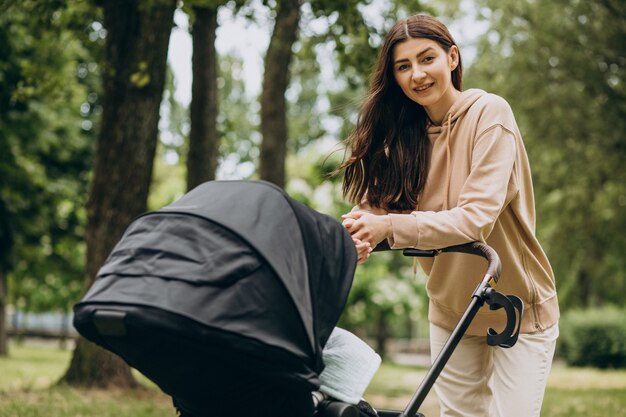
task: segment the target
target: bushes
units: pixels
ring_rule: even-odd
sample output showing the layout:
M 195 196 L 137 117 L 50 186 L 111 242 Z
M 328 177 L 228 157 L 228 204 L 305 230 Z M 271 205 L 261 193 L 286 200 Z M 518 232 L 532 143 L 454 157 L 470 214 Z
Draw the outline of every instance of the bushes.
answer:
M 595 309 L 571 311 L 563 315 L 560 324 L 560 334 L 558 350 L 558 354 L 565 359 L 568 364 L 574 366 L 590 366 L 600 368 L 626 368 L 626 310 L 610 307 Z

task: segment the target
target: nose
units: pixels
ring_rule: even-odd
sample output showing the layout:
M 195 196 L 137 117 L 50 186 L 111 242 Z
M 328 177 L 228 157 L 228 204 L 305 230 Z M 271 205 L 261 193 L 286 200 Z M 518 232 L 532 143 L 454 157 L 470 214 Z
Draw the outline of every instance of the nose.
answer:
M 412 70 L 412 78 L 414 81 L 418 81 L 422 79 L 426 76 L 426 73 L 422 70 L 420 66 L 414 66 Z

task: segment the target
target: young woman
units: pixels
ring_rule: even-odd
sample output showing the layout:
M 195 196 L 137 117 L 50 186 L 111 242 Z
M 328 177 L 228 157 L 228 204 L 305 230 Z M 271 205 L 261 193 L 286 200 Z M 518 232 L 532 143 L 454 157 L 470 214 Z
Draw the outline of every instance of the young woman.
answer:
M 386 238 L 392 248 L 434 249 L 475 241 L 484 241 L 498 252 L 504 267 L 498 290 L 506 294 L 515 294 L 524 300 L 525 310 L 519 340 L 512 349 L 493 348 L 484 343 L 488 328 L 503 329 L 502 313 L 481 309 L 435 385 L 440 402 L 442 416 L 474 416 L 523 417 L 538 416 L 558 334 L 559 309 L 551 267 L 535 235 L 535 210 L 530 168 L 523 142 L 511 109 L 504 99 L 477 89 L 462 91 L 462 69 L 460 52 L 448 30 L 439 20 L 426 15 L 416 15 L 397 22 L 385 39 L 372 79 L 370 92 L 364 104 L 355 130 L 347 140 L 352 153 L 340 169 L 345 169 L 344 194 L 357 205 L 351 212 L 343 216 L 345 226 L 353 237 L 362 263 L 366 261 L 372 248 Z M 478 279 L 484 275 L 484 260 L 465 254 L 443 254 L 433 259 L 423 257 L 419 261 L 428 278 L 431 355 L 435 358 L 467 306 Z

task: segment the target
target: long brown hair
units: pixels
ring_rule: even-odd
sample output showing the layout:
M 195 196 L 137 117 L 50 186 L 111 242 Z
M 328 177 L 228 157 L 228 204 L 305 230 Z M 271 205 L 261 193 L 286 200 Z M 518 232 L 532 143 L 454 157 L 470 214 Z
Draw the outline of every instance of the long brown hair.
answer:
M 426 132 L 428 117 L 424 108 L 407 97 L 395 81 L 392 62 L 393 49 L 398 44 L 412 38 L 425 38 L 435 41 L 447 52 L 456 44 L 445 25 L 435 18 L 424 14 L 419 14 L 398 21 L 388 33 L 380 50 L 376 66 L 371 78 L 371 86 L 360 113 L 355 129 L 346 140 L 347 146 L 351 151 L 350 156 L 337 170 L 345 169 L 343 184 L 343 195 L 354 204 L 360 204 L 366 199 L 370 205 L 388 210 L 414 210 L 417 204 L 418 197 L 425 185 L 428 169 L 428 138 Z M 454 87 L 462 91 L 462 66 L 459 52 L 459 61 L 451 76 Z

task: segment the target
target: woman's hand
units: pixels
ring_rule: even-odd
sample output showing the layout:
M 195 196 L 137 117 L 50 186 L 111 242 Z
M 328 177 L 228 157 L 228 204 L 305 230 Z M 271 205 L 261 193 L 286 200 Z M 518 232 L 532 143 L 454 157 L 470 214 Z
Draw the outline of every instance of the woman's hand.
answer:
M 369 243 L 372 249 L 379 243 L 392 235 L 392 229 L 391 218 L 387 215 L 376 215 L 368 212 L 360 211 L 353 211 L 342 216 L 344 226 L 349 232 L 354 240 Z
M 353 238 L 353 241 L 355 245 L 357 251 L 358 259 L 357 263 L 359 264 L 363 264 L 369 257 L 373 249 L 369 243 L 365 242 L 363 242 L 358 239 Z

